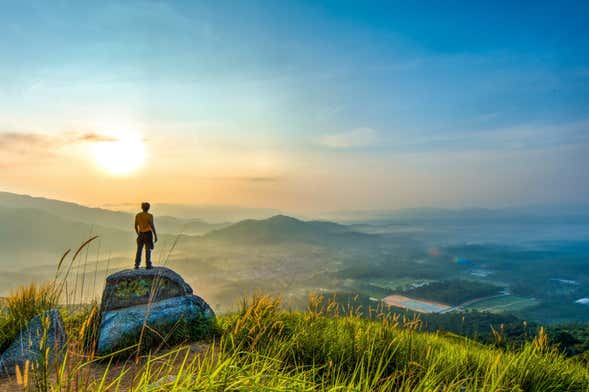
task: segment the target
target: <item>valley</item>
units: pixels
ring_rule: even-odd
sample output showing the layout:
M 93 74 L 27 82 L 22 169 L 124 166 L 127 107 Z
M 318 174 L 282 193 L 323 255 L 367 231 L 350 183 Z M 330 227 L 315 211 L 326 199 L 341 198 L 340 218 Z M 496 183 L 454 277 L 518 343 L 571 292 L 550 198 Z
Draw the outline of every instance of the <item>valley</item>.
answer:
M 513 314 L 522 319 L 542 323 L 582 322 L 589 320 L 589 307 L 581 300 L 589 296 L 589 275 L 586 268 L 589 252 L 588 227 L 578 222 L 533 221 L 524 228 L 520 223 L 508 223 L 502 213 L 498 224 L 488 211 L 475 223 L 463 213 L 432 218 L 427 210 L 424 216 L 407 216 L 388 222 L 338 223 L 322 221 L 306 221 L 283 215 L 219 224 L 199 223 L 210 230 L 200 234 L 182 232 L 179 228 L 196 221 L 192 218 L 164 217 L 161 224 L 156 220 L 161 235 L 152 257 L 156 265 L 167 265 L 185 275 L 200 293 L 208 298 L 217 311 L 222 313 L 236 310 L 240 298 L 262 291 L 281 296 L 291 307 L 304 307 L 310 293 L 355 294 L 416 311 L 453 312 L 474 311 Z M 91 289 L 83 296 L 99 295 L 104 277 L 112 270 L 131 267 L 134 254 L 134 233 L 124 226 L 133 215 L 127 213 L 96 209 L 56 201 L 23 197 L 21 203 L 16 195 L 0 198 L 0 218 L 3 232 L 0 256 L 0 296 L 7 295 L 11 289 L 28 282 L 51 279 L 58 261 L 67 249 L 74 249 L 92 234 L 100 237 L 85 249 L 72 266 L 71 278 L 83 277 Z M 175 221 L 178 227 L 168 225 L 169 221 Z M 74 220 L 77 215 L 85 219 Z M 508 241 L 506 232 L 512 233 Z

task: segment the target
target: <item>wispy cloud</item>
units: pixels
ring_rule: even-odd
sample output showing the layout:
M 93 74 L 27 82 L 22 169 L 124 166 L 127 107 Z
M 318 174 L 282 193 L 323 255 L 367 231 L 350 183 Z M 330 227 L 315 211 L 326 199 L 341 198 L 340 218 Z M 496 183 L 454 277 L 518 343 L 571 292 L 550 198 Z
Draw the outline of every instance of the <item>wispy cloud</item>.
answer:
M 0 132 L 0 149 L 13 151 L 22 147 L 31 146 L 41 146 L 45 148 L 58 147 L 71 144 L 90 142 L 113 142 L 118 140 L 117 138 L 96 133 L 90 133 L 70 132 L 53 135 L 40 133 L 36 133 Z
M 86 143 L 109 142 L 116 141 L 116 138 L 95 133 L 67 132 L 56 134 L 34 133 L 4 132 L 0 132 L 0 169 L 3 168 L 32 164 L 39 164 L 55 158 L 60 154 L 59 150 L 67 146 L 81 145 Z
M 373 128 L 357 128 L 350 131 L 325 135 L 319 138 L 318 143 L 323 146 L 334 149 L 345 149 L 372 146 L 378 142 L 378 134 Z
M 80 142 L 115 142 L 119 140 L 116 137 L 108 136 L 95 133 L 87 133 L 78 137 L 75 141 Z
M 208 180 L 219 181 L 241 182 L 248 183 L 256 184 L 257 183 L 261 184 L 266 183 L 276 183 L 282 181 L 283 179 L 282 177 L 274 176 L 246 176 L 244 177 L 208 177 Z
M 270 183 L 279 182 L 281 179 L 278 177 L 245 177 L 244 176 L 243 181 L 254 183 Z
M 20 148 L 25 146 L 38 145 L 43 145 L 52 144 L 51 138 L 44 135 L 31 133 L 21 133 L 10 132 L 6 133 L 0 133 L 0 148 L 5 151 L 13 151 Z

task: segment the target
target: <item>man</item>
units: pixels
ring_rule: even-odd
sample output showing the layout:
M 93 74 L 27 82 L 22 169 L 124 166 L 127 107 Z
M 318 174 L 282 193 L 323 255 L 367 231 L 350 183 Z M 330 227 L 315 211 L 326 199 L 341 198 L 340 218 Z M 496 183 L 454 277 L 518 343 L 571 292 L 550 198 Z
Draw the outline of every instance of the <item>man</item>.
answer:
M 141 205 L 142 212 L 138 213 L 135 218 L 135 222 L 134 227 L 137 234 L 137 251 L 135 261 L 135 269 L 138 269 L 140 265 L 143 248 L 145 245 L 146 269 L 152 269 L 151 256 L 151 251 L 154 246 L 154 242 L 157 242 L 157 235 L 153 219 L 153 215 L 149 213 L 150 205 L 148 202 L 143 202 Z

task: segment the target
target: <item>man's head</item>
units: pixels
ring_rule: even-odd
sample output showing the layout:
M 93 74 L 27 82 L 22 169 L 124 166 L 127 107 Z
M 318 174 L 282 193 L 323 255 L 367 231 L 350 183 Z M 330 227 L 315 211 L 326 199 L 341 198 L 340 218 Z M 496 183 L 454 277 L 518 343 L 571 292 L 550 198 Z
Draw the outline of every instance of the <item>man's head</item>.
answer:
M 141 204 L 141 208 L 144 212 L 148 212 L 150 208 L 150 203 L 146 202 L 144 202 Z

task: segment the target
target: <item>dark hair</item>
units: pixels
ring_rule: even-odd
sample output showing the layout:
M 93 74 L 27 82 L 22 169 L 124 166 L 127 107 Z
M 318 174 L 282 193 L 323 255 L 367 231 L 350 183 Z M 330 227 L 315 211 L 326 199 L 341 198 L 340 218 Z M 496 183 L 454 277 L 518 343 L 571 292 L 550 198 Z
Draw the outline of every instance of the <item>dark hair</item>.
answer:
M 141 209 L 146 212 L 150 209 L 150 203 L 146 202 L 143 202 L 141 205 Z

